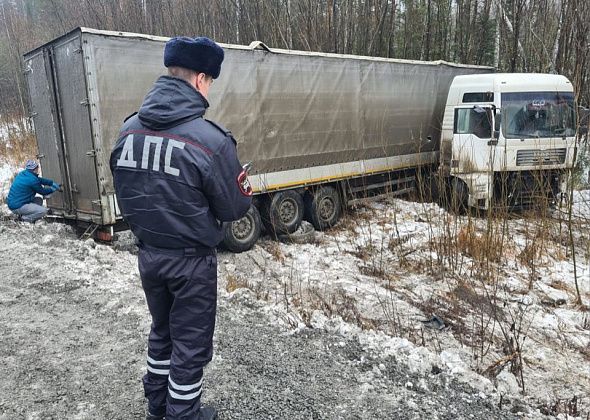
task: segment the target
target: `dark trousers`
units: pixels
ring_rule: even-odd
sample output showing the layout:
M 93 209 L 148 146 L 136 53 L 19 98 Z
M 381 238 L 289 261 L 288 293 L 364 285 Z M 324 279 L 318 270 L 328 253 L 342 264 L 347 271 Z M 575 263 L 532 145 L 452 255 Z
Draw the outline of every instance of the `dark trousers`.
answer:
M 217 262 L 215 254 L 200 256 L 181 255 L 139 248 L 139 269 L 148 307 L 152 317 L 152 322 L 148 345 L 147 373 L 143 379 L 145 395 L 148 400 L 148 408 L 151 414 L 166 414 L 166 420 L 196 420 L 199 409 L 202 386 L 203 368 L 212 358 L 213 346 L 212 342 L 215 324 L 217 288 Z

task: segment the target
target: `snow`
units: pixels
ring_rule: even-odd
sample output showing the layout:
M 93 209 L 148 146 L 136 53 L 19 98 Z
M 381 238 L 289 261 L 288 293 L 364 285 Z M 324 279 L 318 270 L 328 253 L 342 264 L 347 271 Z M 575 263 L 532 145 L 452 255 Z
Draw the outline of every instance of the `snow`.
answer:
M 26 118 L 18 119 L 12 119 L 8 118 L 8 121 L 4 116 L 0 115 L 0 142 L 7 143 L 11 134 L 20 134 L 23 127 L 27 127 L 30 121 Z
M 0 142 L 6 143 L 8 140 L 8 138 L 11 128 L 9 125 L 4 124 L 0 124 Z
M 590 190 L 582 190 L 578 191 L 574 191 L 574 196 L 573 213 L 577 216 L 584 219 L 590 219 Z
M 15 159 L 10 156 L 6 156 L 0 155 L 0 202 L 2 202 L 8 193 L 10 186 L 10 181 L 15 174 L 19 171 L 19 165 L 24 162 L 14 162 Z M 7 149 L 11 149 L 10 134 L 14 135 L 14 138 L 19 138 L 22 134 L 21 130 L 27 126 L 27 119 L 23 119 L 20 121 L 12 121 L 8 122 L 0 120 L 0 141 Z
M 575 225 L 577 269 L 582 305 L 576 302 L 573 262 L 567 242 L 561 240 L 559 222 L 552 218 L 543 225 L 537 218 L 526 215 L 512 217 L 505 221 L 509 235 L 499 261 L 488 260 L 462 248 L 457 238 L 470 224 L 478 235 L 483 235 L 490 222 L 487 218 L 454 217 L 434 204 L 424 204 L 398 199 L 391 199 L 358 208 L 331 231 L 317 233 L 314 244 L 282 244 L 263 237 L 252 250 L 241 254 L 219 253 L 218 262 L 220 299 L 243 308 L 257 307 L 288 335 L 295 337 L 308 330 L 322 330 L 341 338 L 332 345 L 343 348 L 356 341 L 364 353 L 379 361 L 363 374 L 362 389 L 369 394 L 387 374 L 384 359 L 393 358 L 421 377 L 437 370 L 460 382 L 473 387 L 496 405 L 501 394 L 531 407 L 579 396 L 583 414 L 589 413 L 590 351 L 590 267 L 585 252 L 590 241 L 584 225 Z M 39 232 L 39 238 L 31 252 L 40 252 L 49 257 L 52 252 L 64 253 L 64 248 L 74 255 L 59 272 L 58 286 L 64 288 L 75 280 L 114 296 L 123 296 L 138 279 L 136 255 L 116 248 L 132 240 L 126 233 L 114 248 L 91 241 L 62 240 L 67 228 L 60 225 L 18 225 L 18 235 Z M 493 376 L 484 371 L 508 356 L 506 337 L 521 347 L 525 393 L 519 378 L 508 363 Z M 101 310 L 121 316 L 132 314 L 145 317 L 145 308 L 140 300 L 130 303 L 121 298 L 110 298 Z M 577 192 L 573 215 L 580 220 L 587 216 L 585 205 L 590 196 L 587 192 Z M 441 331 L 425 328 L 420 321 L 428 319 L 436 313 L 449 326 Z M 416 377 L 401 382 L 408 391 L 425 389 L 430 386 Z M 541 249 L 534 257 L 535 269 L 526 263 L 526 250 L 533 243 Z M 4 166 L 0 171 L 0 186 L 12 173 L 12 167 Z M 23 261 L 14 264 L 12 275 L 19 275 L 19 264 L 33 264 L 24 253 Z M 138 334 L 146 333 L 148 326 L 144 321 Z
M 6 163 L 0 162 L 0 201 L 6 197 L 10 188 L 10 180 L 15 173 L 16 169 L 13 165 Z
M 499 393 L 505 395 L 514 395 L 520 393 L 520 388 L 516 378 L 512 373 L 503 370 L 496 378 L 497 384 L 497 388 Z
M 535 261 L 534 274 L 520 256 L 532 244 L 530 231 L 538 228 L 538 223 L 527 215 L 507 221 L 510 236 L 502 262 L 494 265 L 494 284 L 488 284 L 473 277 L 479 266 L 477 259 L 458 251 L 456 273 L 446 263 L 430 273 L 427 265 L 436 263 L 437 253 L 431 244 L 443 235 L 445 226 L 456 236 L 468 223 L 475 223 L 477 231 L 485 232 L 486 220 L 455 219 L 433 204 L 423 204 L 394 199 L 362 208 L 332 231 L 318 234 L 318 243 L 310 245 L 278 244 L 264 239 L 251 251 L 236 255 L 226 254 L 220 260 L 220 271 L 242 279 L 244 286 L 265 301 L 268 311 L 283 325 L 296 331 L 306 328 L 326 329 L 346 336 L 355 335 L 364 348 L 395 355 L 412 369 L 423 372 L 436 366 L 486 394 L 501 393 L 534 404 L 544 400 L 570 399 L 577 394 L 588 409 L 587 391 L 590 387 L 590 362 L 588 356 L 590 330 L 586 307 L 590 304 L 587 258 L 582 257 L 584 247 L 578 243 L 577 268 L 583 306 L 575 305 L 573 264 L 566 246 L 547 240 Z M 506 356 L 502 348 L 506 344 L 499 324 L 522 348 L 525 394 L 508 364 L 494 377 L 482 376 L 481 372 Z M 451 327 L 439 332 L 426 329 L 419 323 L 435 314 L 441 316 Z M 496 306 L 505 316 L 494 321 L 490 311 L 493 306 L 484 296 L 496 290 Z M 471 341 L 478 339 L 476 325 L 485 322 L 483 355 Z M 555 235 L 557 222 L 551 222 L 546 235 Z M 576 203 L 573 216 L 581 217 L 581 203 Z M 456 296 L 457 288 L 464 289 L 465 296 Z M 519 331 L 511 331 L 511 324 L 518 325 Z M 458 305 L 458 314 L 453 313 L 452 305 Z

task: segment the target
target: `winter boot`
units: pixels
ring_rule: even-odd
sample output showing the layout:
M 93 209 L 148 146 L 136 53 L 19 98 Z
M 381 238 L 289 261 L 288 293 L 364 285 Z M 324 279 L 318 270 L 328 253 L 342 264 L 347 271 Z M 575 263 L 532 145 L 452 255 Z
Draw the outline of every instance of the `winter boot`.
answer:
M 213 407 L 205 406 L 201 406 L 199 411 L 198 413 L 197 420 L 215 420 L 218 418 L 217 414 L 217 410 Z
M 146 420 L 165 420 L 165 416 L 164 414 L 160 415 L 154 415 L 148 412 L 146 416 Z

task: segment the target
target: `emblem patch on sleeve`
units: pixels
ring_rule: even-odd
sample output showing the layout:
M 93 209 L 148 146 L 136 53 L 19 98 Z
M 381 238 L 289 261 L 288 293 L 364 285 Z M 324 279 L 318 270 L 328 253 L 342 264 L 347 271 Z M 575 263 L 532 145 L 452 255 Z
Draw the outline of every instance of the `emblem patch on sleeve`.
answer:
M 252 187 L 248 178 L 248 174 L 246 170 L 242 170 L 238 176 L 237 181 L 239 188 L 241 193 L 247 196 L 252 196 L 253 192 Z

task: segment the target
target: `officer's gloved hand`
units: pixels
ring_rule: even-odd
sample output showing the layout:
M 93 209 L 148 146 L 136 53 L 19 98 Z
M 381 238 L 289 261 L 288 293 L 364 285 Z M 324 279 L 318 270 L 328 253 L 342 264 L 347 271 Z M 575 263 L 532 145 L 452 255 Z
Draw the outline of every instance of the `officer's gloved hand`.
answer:
M 54 192 L 59 190 L 60 189 L 60 185 L 58 183 L 54 182 L 53 181 L 51 188 Z

